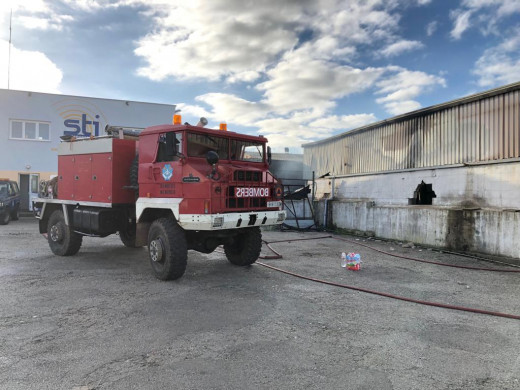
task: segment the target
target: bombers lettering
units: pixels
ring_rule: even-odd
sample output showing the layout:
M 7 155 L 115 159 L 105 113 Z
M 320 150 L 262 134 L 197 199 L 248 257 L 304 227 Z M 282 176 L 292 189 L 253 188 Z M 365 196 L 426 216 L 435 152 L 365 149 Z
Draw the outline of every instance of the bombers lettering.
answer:
M 241 188 L 237 187 L 236 189 L 235 187 L 235 197 L 239 198 L 242 197 L 269 197 L 269 188 Z

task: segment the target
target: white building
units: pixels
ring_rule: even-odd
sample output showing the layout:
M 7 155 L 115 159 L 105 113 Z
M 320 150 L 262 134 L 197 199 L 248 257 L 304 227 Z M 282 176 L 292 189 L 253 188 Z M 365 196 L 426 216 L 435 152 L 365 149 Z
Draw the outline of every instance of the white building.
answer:
M 416 243 L 465 251 L 516 257 L 520 257 L 520 242 L 517 235 L 520 227 L 520 82 L 391 118 L 326 139 L 304 145 L 304 162 L 317 176 L 315 196 L 320 200 L 317 212 L 319 221 L 345 229 L 391 239 L 412 241 Z
M 17 181 L 20 187 L 22 199 L 21 210 L 29 210 L 31 206 L 30 199 L 37 196 L 39 181 L 48 179 L 57 173 L 57 147 L 62 135 L 73 135 L 79 137 L 103 135 L 106 124 L 120 126 L 142 128 L 153 125 L 171 123 L 175 105 L 159 104 L 119 100 L 51 94 L 0 89 L 0 177 Z

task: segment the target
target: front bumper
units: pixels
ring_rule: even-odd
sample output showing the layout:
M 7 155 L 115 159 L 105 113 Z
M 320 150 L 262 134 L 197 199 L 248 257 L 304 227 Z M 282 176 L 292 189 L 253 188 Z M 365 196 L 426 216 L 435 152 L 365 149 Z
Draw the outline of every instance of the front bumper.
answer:
M 282 224 L 286 218 L 286 210 L 277 210 L 275 211 L 262 211 L 216 214 L 179 214 L 178 224 L 185 230 L 204 230 L 209 231 L 213 230 L 234 229 L 256 226 L 268 226 Z

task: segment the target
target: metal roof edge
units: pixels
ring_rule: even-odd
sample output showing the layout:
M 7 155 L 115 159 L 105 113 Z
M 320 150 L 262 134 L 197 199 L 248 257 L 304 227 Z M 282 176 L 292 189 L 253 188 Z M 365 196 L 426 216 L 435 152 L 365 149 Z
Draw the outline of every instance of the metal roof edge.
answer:
M 469 103 L 486 98 L 513 91 L 520 90 L 520 81 L 503 86 L 471 95 L 449 101 L 417 110 L 386 119 L 361 127 L 346 131 L 331 137 L 316 141 L 307 143 L 301 145 L 302 148 L 316 146 L 317 145 L 330 142 L 334 140 L 343 138 L 348 135 L 359 133 L 365 131 L 381 126 L 385 124 L 389 124 L 416 117 L 426 114 L 457 106 L 464 103 Z
M 124 102 L 143 104 L 148 104 L 164 106 L 172 107 L 176 107 L 176 104 L 162 103 L 148 102 L 142 101 L 138 101 L 127 99 L 122 99 L 108 98 L 88 96 L 53 93 L 51 93 L 34 91 L 20 90 L 0 88 L 0 92 L 10 92 L 23 93 L 45 95 L 49 95 L 73 98 L 87 99 L 104 100 L 120 102 L 126 103 Z

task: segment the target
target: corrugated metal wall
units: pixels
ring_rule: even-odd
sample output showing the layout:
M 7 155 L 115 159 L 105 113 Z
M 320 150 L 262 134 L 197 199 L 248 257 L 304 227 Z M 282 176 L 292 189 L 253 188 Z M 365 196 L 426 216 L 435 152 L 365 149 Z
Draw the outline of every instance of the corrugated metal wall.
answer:
M 335 175 L 366 173 L 467 163 L 520 157 L 520 86 L 519 89 L 446 108 L 440 108 L 424 115 L 401 119 L 359 131 L 354 131 L 324 142 L 304 145 L 304 161 L 318 176 L 329 172 Z

